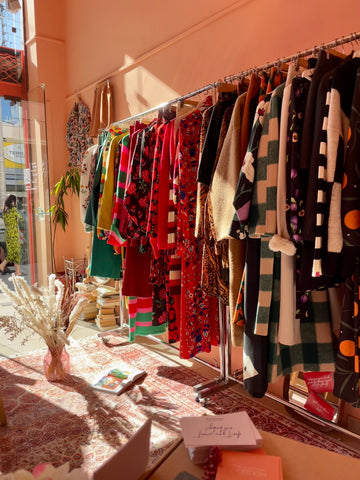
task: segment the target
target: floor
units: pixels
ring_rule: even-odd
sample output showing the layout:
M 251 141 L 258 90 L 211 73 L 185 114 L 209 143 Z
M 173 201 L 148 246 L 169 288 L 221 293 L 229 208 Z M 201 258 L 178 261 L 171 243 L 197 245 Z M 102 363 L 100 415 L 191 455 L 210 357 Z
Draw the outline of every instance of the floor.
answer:
M 164 343 L 147 337 L 137 337 L 137 343 L 144 345 L 161 355 L 167 356 L 166 357 L 187 367 L 195 369 L 202 375 L 210 379 L 218 377 L 218 372 L 209 366 L 196 360 L 183 360 L 179 358 L 178 351 Z M 25 354 L 45 347 L 44 341 L 35 334 L 24 344 L 23 341 L 26 335 L 26 331 L 13 340 L 10 340 L 0 328 L 0 357 L 12 357 Z M 98 335 L 100 333 L 96 326 L 86 321 L 79 321 L 72 333 L 70 339 L 77 340 L 91 336 Z M 337 430 L 325 432 L 330 436 L 339 440 L 353 448 L 360 450 L 360 440 Z M 286 416 L 293 416 L 285 406 L 271 398 L 265 397 L 261 400 L 266 406 Z M 11 315 L 13 311 L 12 304 L 4 294 L 0 292 L 0 310 L 1 316 L 6 315 Z M 229 388 L 239 389 L 244 393 L 243 389 L 239 383 Z

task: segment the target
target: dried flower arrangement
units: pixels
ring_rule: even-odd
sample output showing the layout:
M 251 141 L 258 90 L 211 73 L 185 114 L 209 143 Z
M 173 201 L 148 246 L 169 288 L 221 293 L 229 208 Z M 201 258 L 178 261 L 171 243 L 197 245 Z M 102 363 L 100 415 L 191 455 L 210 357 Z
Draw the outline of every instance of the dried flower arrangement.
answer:
M 70 342 L 68 338 L 88 301 L 86 297 L 80 293 L 68 294 L 62 282 L 56 278 L 55 274 L 51 274 L 48 279 L 48 287 L 40 287 L 36 285 L 28 285 L 23 277 L 12 275 L 11 279 L 14 285 L 15 290 L 13 291 L 0 279 L 0 288 L 12 302 L 15 311 L 13 315 L 0 316 L 0 326 L 11 341 L 14 339 L 27 328 L 41 336 L 44 340 L 50 351 L 54 350 Z M 31 337 L 31 331 L 29 334 L 24 336 L 22 343 L 24 343 Z

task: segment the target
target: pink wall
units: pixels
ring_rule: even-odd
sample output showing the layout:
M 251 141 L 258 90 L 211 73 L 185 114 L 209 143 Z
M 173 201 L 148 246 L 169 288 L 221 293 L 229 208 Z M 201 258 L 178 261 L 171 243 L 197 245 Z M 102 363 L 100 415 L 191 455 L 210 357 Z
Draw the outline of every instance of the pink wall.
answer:
M 108 8 L 102 12 L 97 1 L 73 0 L 66 0 L 66 30 L 67 96 L 80 90 L 91 101 L 93 89 L 85 87 L 119 68 L 119 73 L 112 78 L 116 94 L 116 118 L 120 119 L 145 107 L 154 106 L 160 97 L 162 101 L 170 100 L 172 92 L 183 94 L 230 74 L 286 56 L 355 31 L 359 28 L 358 16 L 360 7 L 356 0 L 345 0 L 340 11 L 337 2 L 322 0 L 312 1 L 276 0 L 270 3 L 264 0 L 217 1 L 213 0 L 201 1 L 184 0 L 174 8 L 173 2 L 161 1 L 127 3 L 126 8 L 114 7 L 110 15 Z M 147 79 L 151 86 L 132 81 L 123 92 L 122 87 L 127 77 L 135 78 L 144 75 L 144 68 L 153 80 Z M 142 106 L 127 102 L 135 87 L 137 94 L 144 99 Z M 130 61 L 135 62 L 134 68 L 125 64 Z
M 196 0 L 185 0 L 176 3 L 160 0 L 133 2 L 116 2 L 112 5 L 103 6 L 96 0 L 64 0 L 65 19 L 64 28 L 66 108 L 67 113 L 72 109 L 76 94 L 80 93 L 83 100 L 91 109 L 95 83 L 111 75 L 114 97 L 116 121 L 135 114 L 215 81 L 226 76 L 254 66 L 260 65 L 351 33 L 360 29 L 359 15 L 360 7 L 357 0 L 344 0 L 340 11 L 338 3 L 325 0 L 310 1 L 276 0 L 270 3 L 265 0 Z M 70 237 L 82 240 L 71 244 L 72 257 L 82 257 L 84 248 L 89 242 L 78 221 L 76 200 L 71 208 L 72 219 L 69 231 Z
M 44 37 L 34 41 L 38 49 L 38 81 L 46 83 L 49 115 L 49 156 L 51 168 L 50 180 L 52 185 L 62 173 L 67 161 L 65 138 L 65 128 L 67 117 L 78 93 L 88 106 L 92 107 L 94 87 L 97 82 L 110 76 L 114 93 L 115 119 L 119 120 L 199 88 L 227 75 L 267 63 L 360 30 L 360 5 L 358 0 L 344 0 L 340 2 L 325 0 L 272 0 L 205 0 L 173 2 L 162 0 L 105 3 L 98 0 L 34 0 L 36 9 L 36 35 Z M 69 201 L 70 223 L 66 236 L 59 232 L 56 247 L 56 257 L 60 263 L 63 255 L 76 258 L 83 256 L 89 244 L 89 238 L 80 224 L 78 199 Z
M 323 0 L 312 1 L 274 0 L 270 3 L 265 0 L 196 0 L 184 0 L 176 4 L 163 0 L 153 0 L 149 2 L 116 2 L 112 5 L 103 5 L 96 0 L 33 0 L 26 3 L 30 20 L 33 3 L 35 20 L 27 29 L 30 81 L 30 86 L 45 82 L 46 88 L 49 142 L 50 186 L 54 185 L 64 170 L 67 160 L 65 137 L 66 120 L 78 93 L 91 109 L 95 83 L 110 75 L 114 93 L 115 119 L 127 117 L 213 82 L 227 75 L 260 65 L 334 39 L 358 30 L 360 7 L 357 0 L 346 0 L 340 4 Z M 89 238 L 80 226 L 77 199 L 69 199 L 70 224 L 66 235 L 58 231 L 55 249 L 57 264 L 61 266 L 63 257 L 82 257 L 89 244 Z
M 196 0 L 185 0 L 176 3 L 160 0 L 133 2 L 116 2 L 112 5 L 102 5 L 96 0 L 65 0 L 63 4 L 65 14 L 64 33 L 65 63 L 66 113 L 72 109 L 76 94 L 80 93 L 83 100 L 91 109 L 95 83 L 111 75 L 115 106 L 115 119 L 119 120 L 152 107 L 215 81 L 228 75 L 275 60 L 332 40 L 360 29 L 360 6 L 358 0 L 346 0 L 340 4 L 326 0 L 305 0 L 301 2 L 293 0 L 275 0 L 269 4 L 267 0 Z M 75 200 L 71 209 L 72 219 L 69 231 L 70 237 L 82 240 L 71 244 L 71 253 L 65 245 L 66 254 L 76 257 L 82 256 L 84 248 L 89 242 L 78 221 L 77 206 Z

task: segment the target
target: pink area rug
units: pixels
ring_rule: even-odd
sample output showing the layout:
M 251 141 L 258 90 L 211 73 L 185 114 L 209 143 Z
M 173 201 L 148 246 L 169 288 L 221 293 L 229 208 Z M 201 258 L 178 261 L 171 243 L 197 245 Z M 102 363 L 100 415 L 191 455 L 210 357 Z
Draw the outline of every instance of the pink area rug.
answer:
M 270 410 L 261 403 L 233 390 L 227 390 L 214 394 L 206 408 L 195 401 L 193 386 L 205 380 L 199 374 L 137 344 L 128 344 L 127 339 L 112 335 L 105 344 L 103 340 L 93 337 L 74 343 L 67 348 L 71 359 L 72 373 L 66 381 L 59 383 L 50 383 L 44 378 L 42 363 L 46 350 L 15 358 L 0 360 L 0 389 L 9 425 L 0 428 L 0 473 L 6 473 L 21 468 L 29 470 L 41 462 L 48 462 L 58 466 L 69 461 L 72 468 L 82 466 L 90 475 L 122 445 L 131 437 L 147 418 L 152 418 L 152 425 L 149 470 L 153 470 L 178 443 L 182 439 L 178 420 L 181 416 L 224 413 L 247 410 L 257 428 L 339 453 L 360 458 L 360 454 L 329 438 L 324 434 Z M 88 384 L 110 365 L 126 366 L 133 365 L 146 371 L 147 375 L 128 391 L 119 396 L 103 393 L 92 389 Z

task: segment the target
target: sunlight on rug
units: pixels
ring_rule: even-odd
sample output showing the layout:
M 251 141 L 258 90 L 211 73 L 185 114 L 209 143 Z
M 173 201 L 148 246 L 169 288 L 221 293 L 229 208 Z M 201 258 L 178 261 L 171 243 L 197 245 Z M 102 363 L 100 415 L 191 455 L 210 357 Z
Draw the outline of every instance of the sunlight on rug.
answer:
M 69 461 L 72 469 L 81 466 L 91 474 L 138 430 L 148 417 L 152 419 L 152 425 L 149 470 L 153 470 L 175 447 L 181 439 L 180 427 L 178 420 L 181 416 L 224 413 L 246 410 L 257 428 L 346 455 L 360 456 L 321 433 L 272 411 L 242 394 L 229 390 L 214 394 L 206 408 L 195 401 L 193 386 L 205 380 L 199 374 L 137 344 L 129 344 L 125 338 L 111 335 L 106 343 L 95 337 L 74 342 L 67 349 L 71 358 L 72 373 L 67 380 L 60 383 L 50 383 L 44 378 L 42 363 L 46 350 L 15 358 L 0 360 L 0 389 L 9 425 L 0 428 L 0 473 L 6 473 L 21 468 L 29 470 L 41 462 L 47 462 L 57 466 Z M 128 391 L 119 396 L 100 392 L 90 388 L 89 383 L 97 378 L 109 365 L 121 368 L 131 365 L 146 371 L 147 375 Z

